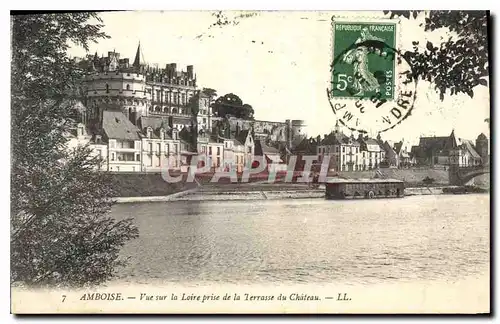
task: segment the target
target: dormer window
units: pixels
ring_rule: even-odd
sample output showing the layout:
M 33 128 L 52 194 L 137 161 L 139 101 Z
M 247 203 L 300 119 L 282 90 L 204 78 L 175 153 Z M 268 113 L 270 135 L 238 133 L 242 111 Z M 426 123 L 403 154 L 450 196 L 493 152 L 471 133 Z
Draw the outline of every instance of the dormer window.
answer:
M 150 139 L 152 136 L 152 129 L 153 128 L 149 127 L 147 129 L 147 137 Z
M 96 135 L 95 140 L 96 144 L 101 144 L 102 140 L 102 139 L 101 135 Z
M 177 129 L 174 129 L 172 132 L 172 136 L 174 140 L 177 140 L 178 138 L 178 134 Z

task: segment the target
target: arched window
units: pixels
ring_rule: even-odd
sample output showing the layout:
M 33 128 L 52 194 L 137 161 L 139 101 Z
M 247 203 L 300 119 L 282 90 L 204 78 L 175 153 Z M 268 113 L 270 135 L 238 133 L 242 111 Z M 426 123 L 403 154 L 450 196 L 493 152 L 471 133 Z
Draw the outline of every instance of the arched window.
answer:
M 126 86 L 126 90 L 130 90 L 130 86 L 128 83 Z
M 173 108 L 172 111 L 173 114 L 177 114 L 177 108 Z
M 159 106 L 155 106 L 155 112 L 161 112 L 161 108 Z

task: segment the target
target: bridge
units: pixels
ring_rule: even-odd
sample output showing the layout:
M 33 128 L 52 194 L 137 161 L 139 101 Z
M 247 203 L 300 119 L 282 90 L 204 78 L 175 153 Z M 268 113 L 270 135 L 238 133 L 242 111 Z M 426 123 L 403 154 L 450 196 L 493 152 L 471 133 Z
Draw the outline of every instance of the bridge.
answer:
M 490 173 L 490 166 L 488 163 L 487 165 L 483 165 L 464 167 L 460 167 L 457 165 L 450 165 L 449 170 L 449 184 L 452 185 L 458 185 L 456 186 L 464 185 L 472 179 L 478 176 L 485 174 Z

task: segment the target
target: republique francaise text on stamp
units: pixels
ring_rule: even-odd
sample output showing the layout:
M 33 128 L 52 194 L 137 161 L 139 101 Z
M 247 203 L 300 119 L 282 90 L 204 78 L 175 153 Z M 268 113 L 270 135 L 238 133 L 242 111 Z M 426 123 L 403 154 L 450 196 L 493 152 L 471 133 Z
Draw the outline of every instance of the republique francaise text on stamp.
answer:
M 382 132 L 395 127 L 410 115 L 415 100 L 416 84 L 411 67 L 398 50 L 399 20 L 393 19 L 349 18 L 332 16 L 332 58 L 330 87 L 327 91 L 331 107 L 337 118 L 342 124 L 351 130 L 363 133 L 370 132 Z

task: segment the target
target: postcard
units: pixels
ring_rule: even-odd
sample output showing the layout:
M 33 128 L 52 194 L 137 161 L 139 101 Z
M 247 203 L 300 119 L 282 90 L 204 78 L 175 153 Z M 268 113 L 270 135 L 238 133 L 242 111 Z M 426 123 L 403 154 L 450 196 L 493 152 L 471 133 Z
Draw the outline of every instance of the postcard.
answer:
M 15 314 L 394 314 L 490 314 L 490 67 L 487 11 L 386 11 L 155 11 L 16 13 L 11 15 L 11 312 Z

